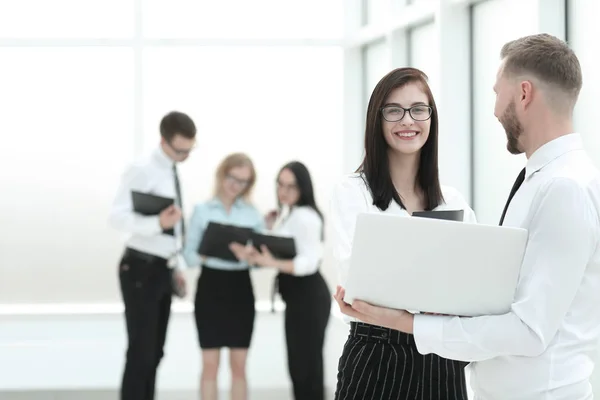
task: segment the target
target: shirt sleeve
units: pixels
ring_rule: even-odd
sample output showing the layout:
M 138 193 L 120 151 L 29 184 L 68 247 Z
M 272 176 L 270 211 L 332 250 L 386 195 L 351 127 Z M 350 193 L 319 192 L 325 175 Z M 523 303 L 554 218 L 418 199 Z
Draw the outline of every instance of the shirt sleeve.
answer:
M 134 165 L 129 168 L 123 175 L 110 211 L 109 218 L 109 224 L 117 230 L 133 234 L 145 236 L 153 236 L 162 233 L 159 216 L 145 216 L 138 214 L 133 211 L 133 205 L 131 195 L 131 190 L 142 191 L 146 191 L 147 185 L 147 178 L 142 168 Z
M 293 261 L 294 263 L 294 275 L 299 276 L 304 276 L 312 274 L 317 271 L 323 255 L 322 246 L 322 222 L 320 217 L 313 209 L 295 209 L 291 217 L 294 221 L 289 221 L 297 250 L 297 254 Z
M 467 318 L 459 317 L 443 317 L 427 315 L 414 315 L 414 336 L 419 352 L 423 354 L 434 353 L 446 358 L 468 361 L 479 361 L 501 356 L 517 356 L 534 357 L 543 353 L 556 333 L 577 293 L 587 266 L 595 250 L 598 240 L 598 217 L 585 188 L 566 178 L 557 178 L 547 185 L 532 218 L 529 228 L 528 241 L 523 260 L 516 295 L 510 312 L 504 315 Z
M 349 270 L 353 236 L 354 236 L 356 221 L 358 214 L 368 211 L 368 206 L 365 195 L 361 189 L 362 179 L 358 176 L 350 176 L 335 186 L 330 203 L 330 210 L 331 242 L 333 258 L 338 274 L 338 280 L 340 285 L 344 286 L 347 279 Z
M 204 207 L 201 205 L 197 205 L 194 209 L 186 234 L 186 238 L 183 250 L 183 255 L 188 267 L 199 267 L 202 261 L 198 253 L 198 248 L 201 242 L 205 228 L 205 224 Z

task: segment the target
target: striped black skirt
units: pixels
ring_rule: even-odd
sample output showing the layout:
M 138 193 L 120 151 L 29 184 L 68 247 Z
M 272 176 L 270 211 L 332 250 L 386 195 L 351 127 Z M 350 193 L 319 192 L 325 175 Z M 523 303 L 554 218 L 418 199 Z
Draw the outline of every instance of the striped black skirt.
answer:
M 433 354 L 421 355 L 417 350 L 413 335 L 406 334 L 395 330 L 362 323 L 352 322 L 349 336 L 339 360 L 335 400 L 358 399 L 388 399 L 417 400 L 425 399 L 438 400 L 468 400 L 464 369 L 467 363 L 445 359 Z

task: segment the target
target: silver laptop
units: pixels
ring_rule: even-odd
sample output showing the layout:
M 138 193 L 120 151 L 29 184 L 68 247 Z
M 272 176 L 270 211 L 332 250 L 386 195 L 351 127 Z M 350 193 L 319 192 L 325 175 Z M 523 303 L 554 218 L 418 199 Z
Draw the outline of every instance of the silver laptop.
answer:
M 359 214 L 357 220 L 346 290 L 345 302 L 351 303 L 355 298 L 380 306 L 412 311 L 429 312 L 463 316 L 496 315 L 508 312 L 513 301 L 528 234 L 525 229 L 458 222 L 447 220 L 376 214 Z

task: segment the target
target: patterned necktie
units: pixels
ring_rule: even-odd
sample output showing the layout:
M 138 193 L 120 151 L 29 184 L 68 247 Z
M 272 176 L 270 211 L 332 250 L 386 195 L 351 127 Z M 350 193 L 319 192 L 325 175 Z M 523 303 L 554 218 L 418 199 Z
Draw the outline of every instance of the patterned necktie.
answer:
M 523 168 L 517 177 L 516 181 L 514 183 L 507 201 L 503 210 L 499 224 L 501 226 L 503 223 L 505 216 L 506 213 L 510 203 L 515 194 L 520 187 L 524 181 L 526 170 L 526 168 Z
M 182 200 L 181 191 L 176 164 L 173 164 L 173 170 L 175 186 L 176 193 L 176 197 L 175 201 L 177 206 L 182 210 L 182 215 L 183 215 L 183 211 Z M 181 226 L 182 238 L 183 240 L 185 237 L 185 224 L 183 216 L 182 216 L 181 222 Z

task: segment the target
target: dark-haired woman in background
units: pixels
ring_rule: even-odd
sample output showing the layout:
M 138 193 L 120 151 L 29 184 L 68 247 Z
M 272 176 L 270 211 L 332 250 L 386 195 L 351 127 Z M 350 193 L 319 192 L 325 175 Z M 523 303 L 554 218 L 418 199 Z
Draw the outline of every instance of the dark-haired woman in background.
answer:
M 325 333 L 331 309 L 331 293 L 319 271 L 323 251 L 322 247 L 323 235 L 323 217 L 315 201 L 312 181 L 308 169 L 301 162 L 290 162 L 281 169 L 277 178 L 277 194 L 279 207 L 275 221 L 267 219 L 267 223 L 277 235 L 294 237 L 297 255 L 293 260 L 275 259 L 265 246 L 261 252 L 248 249 L 251 253 L 247 260 L 252 264 L 264 267 L 276 267 L 279 271 L 277 277 L 279 292 L 286 305 L 285 316 L 285 328 L 289 371 L 293 386 L 294 398 L 298 400 L 324 400 L 324 382 L 323 351 Z M 237 245 L 234 251 L 243 257 L 244 246 Z
M 453 188 L 440 185 L 438 170 L 438 112 L 425 73 L 413 68 L 399 68 L 384 76 L 374 89 L 368 105 L 366 123 L 364 160 L 357 172 L 345 178 L 334 190 L 331 207 L 333 252 L 340 271 L 342 287 L 347 277 L 357 215 L 361 213 L 382 213 L 409 217 L 414 211 L 450 209 L 463 209 L 466 222 L 475 222 L 475 215 L 460 193 Z M 350 333 L 339 362 L 337 387 L 335 399 L 404 399 L 467 400 L 467 393 L 464 370 L 465 363 L 442 358 L 434 354 L 420 355 L 413 336 L 396 330 L 351 319 Z M 359 317 L 351 307 L 343 302 L 344 289 L 338 288 L 335 296 L 343 314 Z M 402 263 L 403 255 L 398 253 L 398 263 Z

